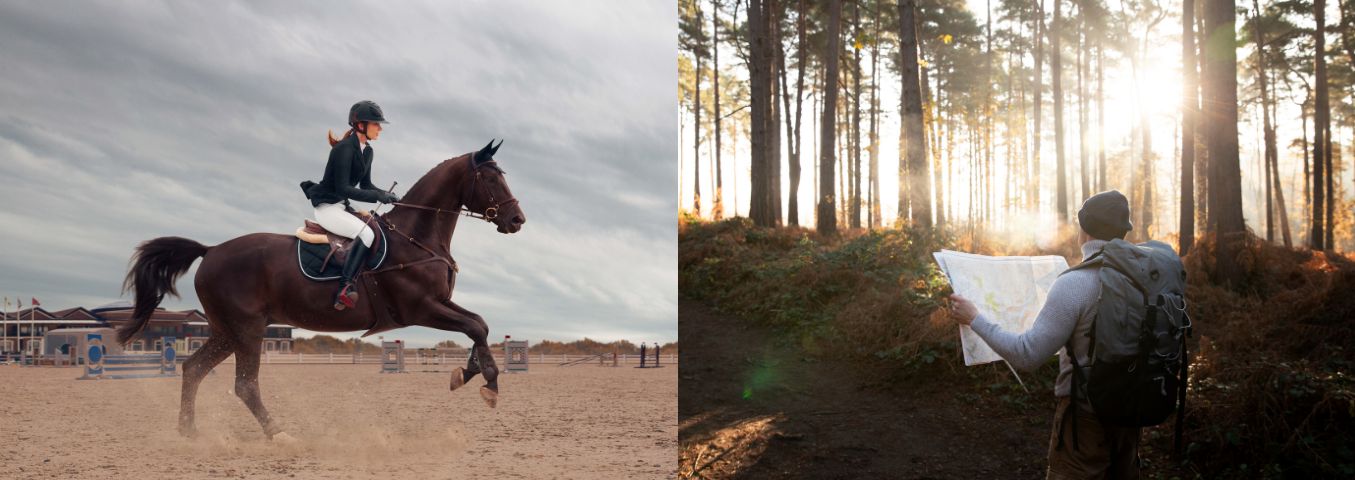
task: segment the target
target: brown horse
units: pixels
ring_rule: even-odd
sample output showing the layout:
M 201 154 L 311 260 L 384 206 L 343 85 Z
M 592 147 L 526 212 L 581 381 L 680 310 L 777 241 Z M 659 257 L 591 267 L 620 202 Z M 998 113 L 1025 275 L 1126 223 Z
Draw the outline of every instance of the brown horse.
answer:
M 203 257 L 194 284 L 212 332 L 207 342 L 184 363 L 179 431 L 186 436 L 194 435 L 194 404 L 198 386 L 209 371 L 233 353 L 236 359 L 235 392 L 252 412 L 270 439 L 284 430 L 263 406 L 258 380 L 262 342 L 267 324 L 282 323 L 313 331 L 336 332 L 367 330 L 367 334 L 414 325 L 466 334 L 474 344 L 466 367 L 452 372 L 452 391 L 482 372 L 487 383 L 479 391 L 489 407 L 495 407 L 498 393 L 496 364 L 489 349 L 487 324 L 481 317 L 450 301 L 457 271 L 449 247 L 460 213 L 495 223 L 500 233 L 515 233 L 526 220 L 493 156 L 498 149 L 491 141 L 484 149 L 441 162 L 418 181 L 395 207 L 378 219 L 390 244 L 382 267 L 361 274 L 359 306 L 338 312 L 331 307 L 335 284 L 308 280 L 298 269 L 296 238 L 290 235 L 259 233 L 242 236 L 211 247 L 181 237 L 163 237 L 143 242 L 136 250 L 123 289 L 136 291 L 133 319 L 118 328 L 118 340 L 125 345 L 142 329 L 166 293 L 177 296 L 175 282 L 197 258 Z

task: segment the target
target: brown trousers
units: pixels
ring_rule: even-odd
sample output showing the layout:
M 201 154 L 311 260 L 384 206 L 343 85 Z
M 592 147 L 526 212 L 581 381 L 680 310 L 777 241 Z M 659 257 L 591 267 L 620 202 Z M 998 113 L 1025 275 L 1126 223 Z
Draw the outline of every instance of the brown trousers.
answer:
M 1119 427 L 1103 425 L 1094 414 L 1072 406 L 1069 397 L 1058 397 L 1050 441 L 1047 480 L 1080 479 L 1139 479 L 1138 446 L 1141 428 L 1135 427 Z M 1076 426 L 1077 444 L 1075 449 L 1073 437 L 1073 415 L 1077 416 Z

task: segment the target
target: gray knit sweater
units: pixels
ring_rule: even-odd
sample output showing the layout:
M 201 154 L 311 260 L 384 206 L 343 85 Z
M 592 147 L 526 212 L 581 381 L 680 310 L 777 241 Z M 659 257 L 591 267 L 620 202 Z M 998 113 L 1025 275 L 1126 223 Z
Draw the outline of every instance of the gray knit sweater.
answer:
M 1017 370 L 1028 371 L 1037 368 L 1050 356 L 1059 353 L 1060 368 L 1055 387 L 1055 394 L 1060 397 L 1070 395 L 1072 366 L 1064 348 L 1070 337 L 1079 365 L 1087 365 L 1089 361 L 1087 354 L 1091 340 L 1089 336 L 1101 288 L 1097 268 L 1069 272 L 1060 276 L 1051 287 L 1046 301 L 1029 331 L 1018 333 L 1006 331 L 982 315 L 975 318 L 970 326 L 991 348 Z M 1100 250 L 1108 242 L 1094 239 L 1083 244 L 1081 248 L 1084 259 Z

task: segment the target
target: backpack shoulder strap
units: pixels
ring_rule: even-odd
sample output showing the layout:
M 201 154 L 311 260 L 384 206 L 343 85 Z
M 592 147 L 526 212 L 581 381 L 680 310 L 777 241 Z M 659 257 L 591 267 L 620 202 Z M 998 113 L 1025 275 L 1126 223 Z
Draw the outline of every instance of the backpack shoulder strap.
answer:
M 1103 259 L 1101 258 L 1103 251 L 1098 251 L 1083 261 L 1069 268 L 1060 274 L 1060 276 L 1073 271 L 1096 267 L 1100 267 L 1103 263 Z

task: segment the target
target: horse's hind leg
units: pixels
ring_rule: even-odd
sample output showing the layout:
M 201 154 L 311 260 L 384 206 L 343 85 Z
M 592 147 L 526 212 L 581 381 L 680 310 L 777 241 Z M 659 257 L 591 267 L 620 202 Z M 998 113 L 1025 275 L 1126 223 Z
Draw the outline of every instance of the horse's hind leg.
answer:
M 183 378 L 181 400 L 181 409 L 179 419 L 179 431 L 181 435 L 191 437 L 196 433 L 195 426 L 195 400 L 199 385 L 206 375 L 217 365 L 233 352 L 229 340 L 219 334 L 213 334 L 207 342 L 183 364 Z
M 282 432 L 281 428 L 270 416 L 262 402 L 258 379 L 262 341 L 262 332 L 255 334 L 245 334 L 236 347 L 236 366 L 235 393 L 246 405 L 262 427 L 266 436 L 270 439 Z

